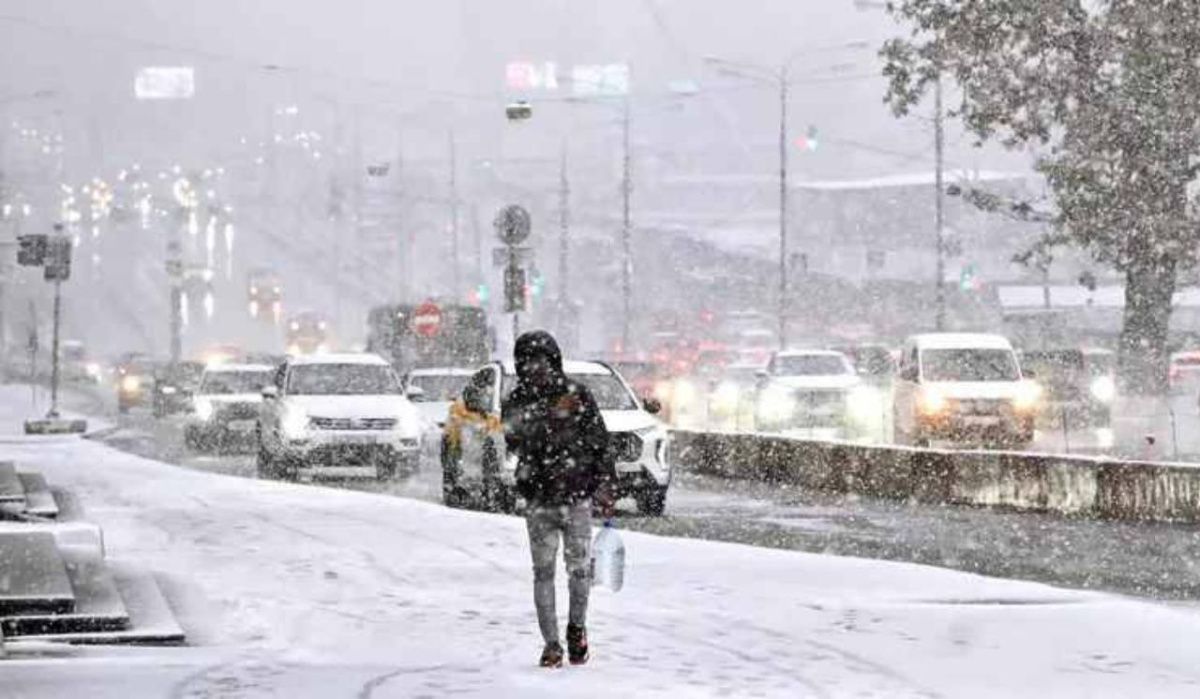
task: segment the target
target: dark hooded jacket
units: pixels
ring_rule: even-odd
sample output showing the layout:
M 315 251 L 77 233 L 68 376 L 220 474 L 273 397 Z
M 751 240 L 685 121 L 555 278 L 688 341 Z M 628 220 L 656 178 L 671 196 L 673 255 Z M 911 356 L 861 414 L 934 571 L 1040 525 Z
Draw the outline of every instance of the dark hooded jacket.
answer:
M 554 338 L 543 330 L 522 334 L 515 343 L 514 354 L 518 383 L 501 407 L 507 449 L 518 456 L 517 490 L 529 503 L 536 505 L 557 505 L 574 504 L 590 500 L 600 488 L 607 487 L 615 478 L 614 465 L 608 445 L 609 437 L 597 404 L 587 387 L 570 379 L 564 372 L 561 352 Z M 549 380 L 539 383 L 532 380 L 527 369 L 529 361 L 539 357 L 548 360 L 552 370 Z

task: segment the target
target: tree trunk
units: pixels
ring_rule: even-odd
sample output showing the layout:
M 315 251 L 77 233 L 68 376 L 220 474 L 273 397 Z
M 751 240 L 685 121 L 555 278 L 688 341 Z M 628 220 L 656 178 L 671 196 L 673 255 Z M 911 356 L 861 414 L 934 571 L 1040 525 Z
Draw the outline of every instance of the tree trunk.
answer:
M 1119 350 L 1119 362 L 1122 393 L 1130 395 L 1164 395 L 1168 387 L 1168 359 L 1167 342 L 1172 302 L 1176 281 L 1176 262 L 1160 255 L 1147 255 L 1147 259 L 1135 262 L 1126 270 L 1125 303 Z

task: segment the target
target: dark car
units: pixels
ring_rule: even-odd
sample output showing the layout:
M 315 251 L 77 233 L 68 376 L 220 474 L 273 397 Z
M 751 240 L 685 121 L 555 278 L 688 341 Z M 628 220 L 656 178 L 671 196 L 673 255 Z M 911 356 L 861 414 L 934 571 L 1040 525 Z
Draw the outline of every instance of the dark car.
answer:
M 174 363 L 166 364 L 158 368 L 154 375 L 152 407 L 154 416 L 160 418 L 170 415 L 188 412 L 192 405 L 192 397 L 206 366 L 201 362 L 187 361 Z
M 865 344 L 837 346 L 831 348 L 844 354 L 851 360 L 856 372 L 864 381 L 876 384 L 882 384 L 890 382 L 895 372 L 895 362 L 891 350 L 885 345 L 869 343 Z
M 1045 350 L 1026 351 L 1021 354 L 1022 373 L 1037 382 L 1042 387 L 1042 404 L 1038 421 L 1044 425 L 1061 426 L 1064 419 L 1069 427 L 1107 427 L 1111 420 L 1111 408 L 1115 395 L 1115 354 L 1109 350 L 1069 348 Z
M 118 411 L 123 414 L 135 407 L 145 406 L 154 387 L 155 373 L 163 362 L 141 354 L 129 353 L 119 359 L 116 369 L 116 383 Z

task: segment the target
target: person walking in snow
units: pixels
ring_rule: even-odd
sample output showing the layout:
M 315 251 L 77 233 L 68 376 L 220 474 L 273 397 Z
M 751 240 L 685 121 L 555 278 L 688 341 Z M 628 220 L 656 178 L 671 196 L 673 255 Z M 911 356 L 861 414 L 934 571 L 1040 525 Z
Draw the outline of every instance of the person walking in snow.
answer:
M 591 577 L 590 565 L 591 521 L 593 502 L 609 517 L 612 512 L 611 488 L 616 479 L 608 434 L 596 402 L 587 387 L 569 378 L 564 372 L 562 354 L 555 339 L 545 331 L 531 331 L 518 337 L 513 352 L 518 383 L 501 408 L 507 449 L 518 456 L 517 490 L 527 503 L 526 520 L 534 569 L 534 599 L 539 625 L 545 644 L 539 664 L 544 667 L 562 667 L 563 659 L 556 609 L 555 570 L 560 539 L 563 545 L 569 592 L 569 611 L 566 637 L 568 658 L 572 665 L 585 664 L 589 658 L 586 624 Z

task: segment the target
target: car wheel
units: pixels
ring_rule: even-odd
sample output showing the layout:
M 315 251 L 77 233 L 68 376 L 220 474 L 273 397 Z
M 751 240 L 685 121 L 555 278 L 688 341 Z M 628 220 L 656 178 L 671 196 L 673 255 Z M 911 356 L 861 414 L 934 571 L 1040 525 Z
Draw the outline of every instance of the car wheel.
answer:
M 636 496 L 639 512 L 646 516 L 658 517 L 664 514 L 668 488 L 653 486 L 642 491 Z
M 257 477 L 261 479 L 272 480 L 277 478 L 274 465 L 269 453 L 263 445 L 260 438 L 258 446 L 256 462 L 256 467 Z
M 185 447 L 191 451 L 203 451 L 204 445 L 199 433 L 193 428 L 185 428 L 184 439 Z

